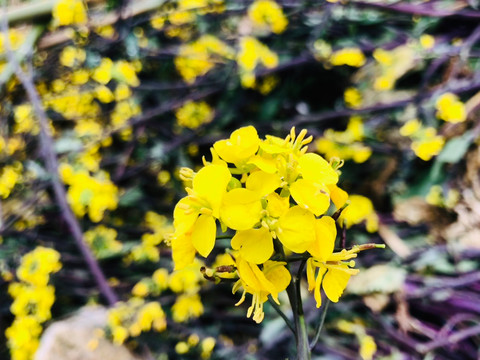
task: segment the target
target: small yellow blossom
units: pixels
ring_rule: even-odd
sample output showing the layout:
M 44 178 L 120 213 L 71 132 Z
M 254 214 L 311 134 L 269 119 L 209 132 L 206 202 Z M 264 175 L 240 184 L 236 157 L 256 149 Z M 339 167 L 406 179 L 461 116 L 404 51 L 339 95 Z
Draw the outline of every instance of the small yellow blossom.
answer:
M 249 6 L 248 11 L 248 15 L 254 26 L 260 29 L 267 29 L 277 34 L 279 34 L 283 32 L 288 24 L 288 21 L 283 12 L 281 7 L 273 0 L 256 0 Z
M 53 9 L 53 17 L 57 26 L 72 25 L 81 25 L 87 23 L 87 11 L 84 2 L 81 0 L 58 0 L 55 5 Z
M 213 120 L 215 112 L 206 102 L 198 102 L 188 101 L 175 112 L 178 126 L 194 129 Z
M 178 55 L 174 61 L 176 68 L 186 83 L 193 83 L 197 77 L 204 75 L 210 71 L 214 67 L 216 63 L 220 63 L 225 61 L 225 59 L 232 59 L 234 54 L 232 49 L 225 43 L 212 35 L 204 35 L 193 42 L 181 46 Z
M 344 48 L 336 51 L 331 54 L 330 59 L 330 63 L 335 66 L 347 65 L 354 67 L 360 67 L 364 65 L 366 61 L 365 55 L 363 53 L 360 49 L 351 47 L 353 48 Z
M 174 321 L 180 323 L 185 322 L 193 318 L 197 318 L 203 314 L 204 308 L 202 303 L 198 294 L 188 295 L 190 294 L 183 294 L 178 296 L 172 308 L 172 315 Z
M 237 63 L 239 67 L 242 85 L 247 88 L 252 88 L 255 84 L 255 77 L 254 72 L 257 66 L 261 64 L 267 68 L 272 68 L 277 66 L 279 61 L 276 53 L 271 50 L 254 37 L 246 36 L 240 39 L 239 51 L 237 55 Z
M 428 50 L 433 48 L 435 44 L 435 38 L 432 36 L 427 34 L 423 34 L 420 38 L 419 40 L 420 44 L 424 49 Z
M 460 101 L 456 95 L 452 93 L 445 93 L 436 100 L 437 117 L 448 122 L 455 123 L 466 121 L 467 115 L 464 103 Z
M 352 108 L 359 108 L 362 104 L 362 96 L 360 92 L 357 88 L 351 87 L 350 87 L 345 90 L 344 95 L 344 100 L 347 106 L 351 107 Z

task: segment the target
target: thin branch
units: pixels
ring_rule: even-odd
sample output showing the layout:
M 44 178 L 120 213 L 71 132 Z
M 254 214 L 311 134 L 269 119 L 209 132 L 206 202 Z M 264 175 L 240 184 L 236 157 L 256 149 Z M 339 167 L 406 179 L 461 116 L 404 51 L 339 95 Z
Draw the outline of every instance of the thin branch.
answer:
M 480 325 L 474 326 L 464 330 L 459 331 L 445 338 L 437 340 L 434 340 L 425 344 L 420 344 L 415 347 L 417 351 L 423 354 L 427 353 L 437 348 L 458 343 L 458 342 L 473 336 L 480 335 Z
M 280 308 L 276 302 L 270 297 L 268 297 L 268 300 L 271 305 L 285 322 L 288 327 L 292 332 L 295 336 L 295 330 L 294 325 L 292 322 Z
M 98 286 L 101 293 L 110 305 L 115 304 L 118 300 L 117 296 L 110 287 L 97 261 L 93 255 L 90 249 L 83 240 L 83 234 L 81 228 L 68 203 L 64 186 L 60 181 L 58 177 L 58 162 L 53 145 L 53 140 L 49 128 L 48 119 L 44 109 L 43 109 L 41 100 L 30 75 L 27 75 L 21 68 L 14 54 L 11 49 L 8 36 L 5 36 L 5 46 L 8 60 L 19 80 L 25 89 L 35 112 L 37 114 L 40 127 L 39 139 L 41 148 L 41 157 L 43 158 L 47 170 L 52 176 L 51 182 L 56 201 L 60 208 L 62 217 L 68 226 L 77 246 L 82 254 Z M 3 16 L 2 27 L 3 34 L 8 34 L 8 21 L 6 16 Z
M 311 351 L 315 347 L 320 337 L 320 334 L 324 324 L 330 301 L 327 297 L 325 303 L 321 316 L 321 317 L 315 332 L 315 335 L 309 346 Z
M 359 114 L 374 113 L 392 109 L 405 107 L 411 103 L 423 102 L 445 92 L 460 93 L 471 91 L 480 88 L 480 78 L 474 78 L 473 81 L 461 81 L 459 86 L 447 86 L 430 91 L 429 92 L 419 93 L 409 98 L 389 103 L 381 103 L 362 108 L 354 109 L 343 109 L 335 110 L 295 117 L 291 122 L 286 123 L 285 127 L 288 128 L 295 126 L 312 123 L 327 121 Z
M 431 17 L 438 17 L 440 18 L 453 16 L 474 19 L 480 19 L 480 11 L 459 10 L 461 11 L 454 10 L 450 10 L 434 9 L 430 7 L 416 5 L 405 3 L 399 1 L 393 4 L 384 4 L 377 2 L 351 1 L 347 4 L 363 8 L 373 8 L 381 10 L 401 13 L 415 15 L 419 15 Z

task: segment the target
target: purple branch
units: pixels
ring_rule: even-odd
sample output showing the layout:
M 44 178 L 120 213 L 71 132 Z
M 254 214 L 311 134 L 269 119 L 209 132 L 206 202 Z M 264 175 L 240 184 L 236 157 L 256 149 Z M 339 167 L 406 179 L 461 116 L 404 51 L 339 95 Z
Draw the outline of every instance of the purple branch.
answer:
M 468 18 L 475 19 L 480 19 L 480 11 L 473 11 L 463 10 L 459 11 L 453 10 L 447 10 L 435 9 L 430 7 L 414 5 L 413 4 L 403 3 L 400 1 L 394 4 L 383 4 L 376 2 L 350 1 L 348 4 L 356 6 L 362 8 L 374 8 L 382 10 L 389 11 L 398 12 L 407 14 L 418 15 L 433 17 L 447 17 L 452 16 Z
M 416 350 L 421 353 L 425 354 L 437 348 L 458 343 L 460 341 L 476 335 L 480 335 L 480 325 L 474 326 L 468 329 L 459 331 L 451 335 L 446 338 L 435 340 L 421 345 L 417 345 Z
M 56 201 L 61 210 L 61 214 L 64 220 L 67 224 L 76 244 L 83 256 L 102 294 L 106 299 L 109 305 L 115 304 L 118 300 L 117 296 L 110 287 L 97 261 L 93 255 L 90 249 L 83 240 L 83 234 L 79 224 L 66 200 L 66 192 L 64 186 L 60 181 L 58 177 L 58 162 L 53 145 L 53 140 L 49 130 L 49 126 L 47 117 L 42 105 L 41 100 L 31 77 L 22 70 L 11 49 L 8 38 L 8 21 L 6 16 L 3 16 L 2 27 L 2 31 L 5 35 L 5 45 L 8 61 L 13 68 L 15 73 L 25 89 L 35 112 L 38 117 L 40 128 L 40 132 L 39 137 L 41 149 L 41 156 L 44 160 L 47 171 L 50 173 L 51 177 L 52 186 Z

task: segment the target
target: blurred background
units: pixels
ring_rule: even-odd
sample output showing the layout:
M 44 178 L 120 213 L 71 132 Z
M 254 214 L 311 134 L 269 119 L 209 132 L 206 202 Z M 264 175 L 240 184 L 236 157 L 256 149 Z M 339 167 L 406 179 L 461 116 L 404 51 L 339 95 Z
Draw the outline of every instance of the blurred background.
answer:
M 480 66 L 480 2 L 472 0 L 390 1 L 158 0 L 3 1 L 0 44 L 0 358 L 16 360 L 43 359 L 294 359 L 295 341 L 286 325 L 269 304 L 265 305 L 266 319 L 259 325 L 245 317 L 246 306 L 234 307 L 240 296 L 231 294 L 232 283 L 214 284 L 204 279 L 198 268 L 223 263 L 218 251 L 189 268 L 173 273 L 169 242 L 174 204 L 186 194 L 178 172 L 181 167 L 200 168 L 204 155 L 210 161 L 210 146 L 241 126 L 254 125 L 262 138 L 267 134 L 285 138 L 293 126 L 315 136 L 308 148 L 331 161 L 344 160 L 339 185 L 350 194 L 352 213 L 342 248 L 371 242 L 385 244 L 387 249 L 364 252 L 356 260 L 360 273 L 352 278 L 341 301 L 319 310 L 304 283 L 304 306 L 311 337 L 325 313 L 325 321 L 319 340 L 312 350 L 313 359 L 477 359 L 480 355 L 480 153 L 479 144 Z

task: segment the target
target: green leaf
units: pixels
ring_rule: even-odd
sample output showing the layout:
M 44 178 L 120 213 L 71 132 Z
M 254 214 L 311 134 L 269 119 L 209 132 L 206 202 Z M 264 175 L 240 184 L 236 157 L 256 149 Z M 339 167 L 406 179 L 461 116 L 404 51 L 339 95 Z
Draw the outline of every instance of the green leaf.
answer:
M 122 206 L 132 206 L 136 204 L 143 196 L 142 192 L 137 186 L 126 191 L 126 193 L 121 196 L 119 200 L 119 205 Z
M 461 136 L 455 137 L 449 140 L 437 158 L 437 161 L 447 163 L 456 163 L 462 159 L 465 155 L 474 138 L 472 131 L 468 131 Z

